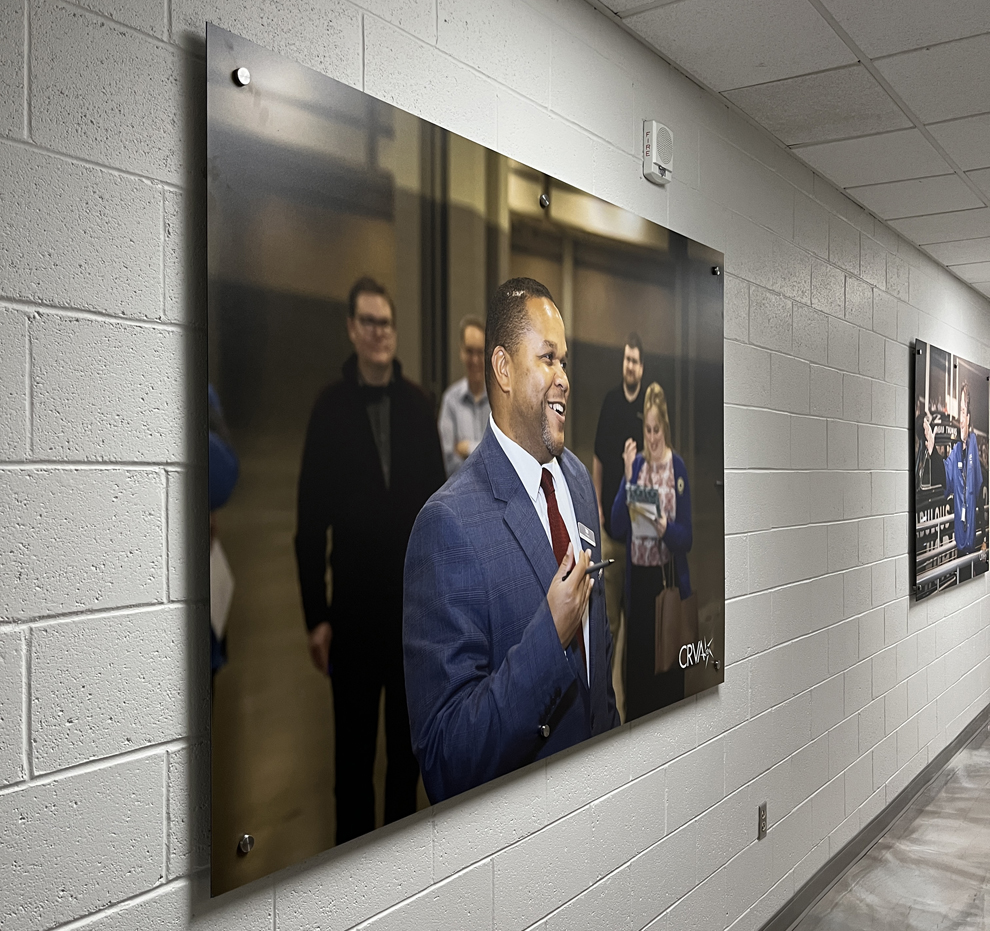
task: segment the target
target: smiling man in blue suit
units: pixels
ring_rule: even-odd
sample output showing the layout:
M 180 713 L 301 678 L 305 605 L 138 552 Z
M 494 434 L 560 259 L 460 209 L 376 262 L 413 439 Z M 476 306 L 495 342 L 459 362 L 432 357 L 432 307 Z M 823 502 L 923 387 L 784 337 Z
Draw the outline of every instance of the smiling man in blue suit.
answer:
M 430 800 L 435 803 L 619 725 L 611 679 L 612 644 L 607 621 L 601 572 L 586 576 L 587 567 L 601 558 L 597 499 L 587 470 L 563 444 L 569 391 L 564 323 L 547 288 L 533 279 L 518 278 L 505 282 L 493 295 L 486 324 L 486 382 L 492 413 L 489 431 L 456 475 L 428 501 L 416 520 L 407 550 L 404 580 L 403 647 L 412 742 Z

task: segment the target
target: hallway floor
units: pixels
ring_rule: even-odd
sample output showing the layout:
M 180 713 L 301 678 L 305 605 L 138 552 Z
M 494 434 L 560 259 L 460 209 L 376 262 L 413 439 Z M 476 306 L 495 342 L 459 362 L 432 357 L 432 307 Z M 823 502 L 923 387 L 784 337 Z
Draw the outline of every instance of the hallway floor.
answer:
M 935 931 L 939 929 L 990 929 L 990 905 L 987 894 L 990 883 L 990 741 L 985 729 L 950 761 L 949 765 L 894 823 L 888 831 L 810 911 L 793 931 Z

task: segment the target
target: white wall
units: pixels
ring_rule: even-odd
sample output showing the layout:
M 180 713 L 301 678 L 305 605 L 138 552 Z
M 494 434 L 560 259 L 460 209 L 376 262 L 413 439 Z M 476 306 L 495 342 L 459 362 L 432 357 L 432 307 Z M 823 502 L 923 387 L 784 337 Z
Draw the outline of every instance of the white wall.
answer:
M 988 304 L 579 0 L 265 0 L 88 0 L 76 5 L 46 0 L 2 0 L 0 10 L 0 525 L 0 924 L 5 930 L 226 928 L 240 931 L 366 928 L 565 929 L 678 928 L 756 928 L 910 780 L 990 699 L 985 578 L 913 607 L 908 601 L 908 343 L 919 336 L 990 366 Z M 203 494 L 203 263 L 192 205 L 202 173 L 203 32 L 207 19 L 726 252 L 726 382 L 727 670 L 722 688 L 210 904 L 200 889 L 206 852 L 205 675 L 188 643 L 191 629 L 205 629 L 203 575 L 190 567 L 203 541 L 194 497 Z M 662 118 L 676 134 L 676 179 L 666 191 L 643 182 L 636 157 L 641 118 Z M 756 843 L 756 805 L 768 800 L 771 835 Z

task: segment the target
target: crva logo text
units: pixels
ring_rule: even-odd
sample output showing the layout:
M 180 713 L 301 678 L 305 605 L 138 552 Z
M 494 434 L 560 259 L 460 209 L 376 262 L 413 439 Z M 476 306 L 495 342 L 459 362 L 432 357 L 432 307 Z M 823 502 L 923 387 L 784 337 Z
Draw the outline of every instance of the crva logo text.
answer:
M 711 648 L 713 641 L 711 637 L 707 642 L 700 640 L 696 643 L 684 644 L 679 651 L 679 664 L 682 669 L 687 668 L 703 661 L 707 667 L 709 660 L 715 659 Z

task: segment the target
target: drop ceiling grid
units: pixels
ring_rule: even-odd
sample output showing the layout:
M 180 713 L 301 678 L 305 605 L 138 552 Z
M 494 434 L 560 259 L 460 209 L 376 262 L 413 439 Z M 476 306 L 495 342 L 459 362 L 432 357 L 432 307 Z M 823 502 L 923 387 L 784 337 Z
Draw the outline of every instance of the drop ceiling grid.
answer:
M 592 0 L 618 14 L 628 28 L 701 83 L 719 93 L 766 128 L 815 171 L 827 178 L 981 292 L 990 278 L 987 255 L 990 231 L 990 1 L 956 0 L 950 5 L 924 0 L 760 0 L 742 5 L 713 0 Z

